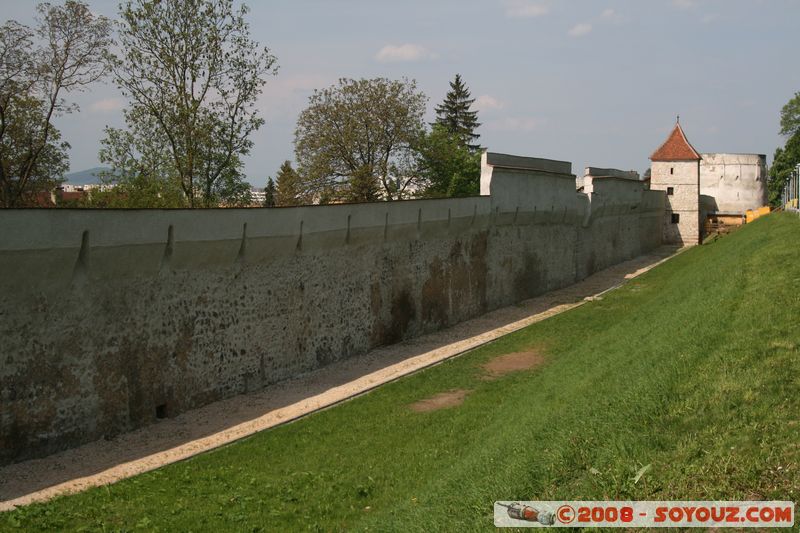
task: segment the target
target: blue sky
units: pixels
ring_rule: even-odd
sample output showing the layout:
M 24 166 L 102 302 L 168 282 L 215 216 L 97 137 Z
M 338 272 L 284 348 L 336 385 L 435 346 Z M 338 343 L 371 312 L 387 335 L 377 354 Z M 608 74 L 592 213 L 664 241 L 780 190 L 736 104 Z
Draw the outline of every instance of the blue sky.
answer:
M 442 99 L 455 72 L 461 73 L 479 106 L 481 143 L 492 151 L 572 161 L 576 175 L 587 165 L 644 171 L 650 153 L 664 140 L 678 115 L 689 139 L 700 152 L 750 152 L 770 155 L 784 141 L 778 134 L 780 109 L 800 87 L 800 2 L 793 0 L 414 0 L 396 1 L 362 0 L 249 0 L 252 35 L 276 54 L 280 70 L 268 83 L 259 105 L 268 123 L 254 135 L 254 152 L 245 162 L 249 182 L 260 187 L 285 159 L 293 159 L 293 135 L 296 118 L 314 89 L 329 86 L 341 77 L 412 77 L 429 97 L 429 119 L 433 119 L 433 107 Z M 75 171 L 95 166 L 104 125 L 120 126 L 124 100 L 111 82 L 72 97 L 81 107 L 81 112 L 58 119 L 56 123 L 71 146 L 71 170 Z M 34 2 L 1 0 L 2 18 L 31 23 Z M 109 17 L 115 16 L 117 0 L 88 0 L 92 9 Z

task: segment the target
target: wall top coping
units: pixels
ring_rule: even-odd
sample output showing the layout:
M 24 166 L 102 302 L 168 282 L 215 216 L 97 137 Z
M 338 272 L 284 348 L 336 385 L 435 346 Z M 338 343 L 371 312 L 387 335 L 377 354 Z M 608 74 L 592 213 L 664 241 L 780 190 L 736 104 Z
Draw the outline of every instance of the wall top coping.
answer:
M 571 162 L 562 161 L 539 158 L 519 156 L 490 152 L 486 151 L 483 155 L 484 162 L 491 166 L 509 169 L 539 171 L 562 174 L 572 175 L 572 166 Z
M 721 158 L 723 161 L 728 158 L 734 159 L 744 158 L 742 159 L 759 160 L 766 160 L 766 154 L 747 153 L 743 153 L 725 152 L 723 153 L 702 153 L 701 155 L 703 159 L 717 159 Z
M 103 209 L 0 209 L 0 225 L 5 231 L 0 236 L 0 252 L 16 250 L 68 248 L 80 245 L 82 231 L 90 231 L 92 246 L 113 246 L 147 244 L 164 242 L 170 226 L 174 227 L 175 239 L 186 242 L 241 240 L 245 223 L 247 238 L 295 236 L 328 232 L 403 225 L 410 226 L 489 214 L 491 207 L 491 198 L 487 196 L 458 198 L 430 199 L 423 201 L 384 202 L 283 208 L 201 209 L 138 209 L 125 210 Z
M 638 172 L 634 171 L 625 171 L 611 168 L 585 167 L 585 176 L 590 176 L 593 178 L 617 178 L 635 181 L 641 181 Z

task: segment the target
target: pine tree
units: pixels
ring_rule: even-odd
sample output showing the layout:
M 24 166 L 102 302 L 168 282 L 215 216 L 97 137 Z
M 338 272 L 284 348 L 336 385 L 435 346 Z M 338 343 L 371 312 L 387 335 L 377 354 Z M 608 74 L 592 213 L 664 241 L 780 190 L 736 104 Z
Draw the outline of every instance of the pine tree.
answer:
M 379 201 L 381 192 L 380 187 L 380 182 L 376 180 L 367 167 L 361 167 L 351 175 L 346 192 L 346 200 L 349 202 L 374 202 Z M 392 199 L 391 194 L 387 198 Z
M 264 207 L 272 207 L 276 206 L 276 186 L 274 180 L 269 176 L 267 184 L 265 188 L 265 194 Z
M 454 81 L 450 82 L 450 88 L 442 104 L 438 105 L 435 109 L 437 116 L 435 123 L 443 126 L 452 134 L 459 136 L 470 149 L 476 151 L 480 150 L 480 146 L 474 142 L 481 136 L 474 131 L 481 125 L 477 120 L 477 112 L 470 109 L 475 100 L 471 96 L 469 90 L 462 80 L 460 74 L 456 74 Z
M 291 162 L 287 160 L 281 166 L 276 177 L 275 203 L 279 206 L 293 206 L 304 204 L 301 194 L 300 176 L 292 166 Z

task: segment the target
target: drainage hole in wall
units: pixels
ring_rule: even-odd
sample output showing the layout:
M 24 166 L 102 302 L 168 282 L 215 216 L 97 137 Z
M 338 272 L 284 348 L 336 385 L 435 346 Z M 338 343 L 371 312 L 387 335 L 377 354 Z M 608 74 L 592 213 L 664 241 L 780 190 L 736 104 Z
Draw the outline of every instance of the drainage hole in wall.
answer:
M 167 417 L 167 405 L 165 404 L 159 404 L 161 405 L 157 405 L 155 409 L 156 413 L 156 418 L 159 419 L 163 419 Z

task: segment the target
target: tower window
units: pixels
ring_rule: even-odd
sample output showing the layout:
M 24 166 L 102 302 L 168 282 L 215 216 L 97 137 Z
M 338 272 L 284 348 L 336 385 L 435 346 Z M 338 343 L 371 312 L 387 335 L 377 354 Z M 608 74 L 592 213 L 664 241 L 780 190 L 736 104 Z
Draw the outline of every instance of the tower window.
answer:
M 671 167 L 670 170 L 670 175 L 673 175 L 674 173 L 674 167 Z
M 674 193 L 674 187 L 667 187 L 666 194 L 669 195 L 673 195 Z
M 674 224 L 678 224 L 680 220 L 680 215 L 677 213 L 672 213 L 671 216 L 671 222 Z

